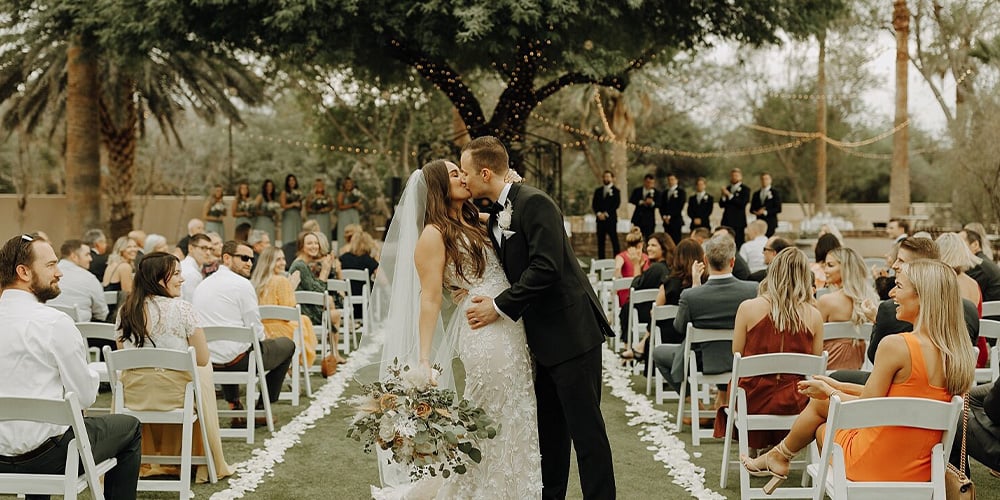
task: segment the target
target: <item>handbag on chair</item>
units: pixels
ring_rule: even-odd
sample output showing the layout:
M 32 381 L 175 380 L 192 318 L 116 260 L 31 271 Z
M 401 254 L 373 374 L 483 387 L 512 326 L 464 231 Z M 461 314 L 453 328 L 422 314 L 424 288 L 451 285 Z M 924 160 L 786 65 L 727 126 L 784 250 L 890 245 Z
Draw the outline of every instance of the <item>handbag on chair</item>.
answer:
M 968 394 L 964 394 L 963 398 L 962 433 L 960 466 L 956 468 L 955 466 L 949 463 L 946 468 L 945 473 L 945 490 L 947 500 L 975 500 L 976 496 L 974 483 L 965 473 L 967 455 L 966 446 L 966 441 L 969 407 Z

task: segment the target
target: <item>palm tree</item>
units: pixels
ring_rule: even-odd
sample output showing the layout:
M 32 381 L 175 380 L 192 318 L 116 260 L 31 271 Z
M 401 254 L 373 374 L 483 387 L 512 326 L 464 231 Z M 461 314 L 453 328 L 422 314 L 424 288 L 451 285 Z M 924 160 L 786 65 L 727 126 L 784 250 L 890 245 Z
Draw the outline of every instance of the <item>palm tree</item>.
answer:
M 189 107 L 210 123 L 219 113 L 238 125 L 242 123 L 233 95 L 248 105 L 260 104 L 264 98 L 263 81 L 229 52 L 215 47 L 169 53 L 152 49 L 146 58 L 124 64 L 79 36 L 68 42 L 43 38 L 35 40 L 21 35 L 0 37 L 0 43 L 11 43 L 14 48 L 0 54 L 0 102 L 8 102 L 11 107 L 0 123 L 7 131 L 20 130 L 32 135 L 41 125 L 47 124 L 50 139 L 62 123 L 66 124 L 66 177 L 68 234 L 79 232 L 80 228 L 96 227 L 100 220 L 100 180 L 99 149 L 102 144 L 108 153 L 108 177 L 103 184 L 110 203 L 110 228 L 113 238 L 132 230 L 136 139 L 145 130 L 143 117 L 150 116 L 156 120 L 162 132 L 181 145 L 175 126 L 179 113 Z

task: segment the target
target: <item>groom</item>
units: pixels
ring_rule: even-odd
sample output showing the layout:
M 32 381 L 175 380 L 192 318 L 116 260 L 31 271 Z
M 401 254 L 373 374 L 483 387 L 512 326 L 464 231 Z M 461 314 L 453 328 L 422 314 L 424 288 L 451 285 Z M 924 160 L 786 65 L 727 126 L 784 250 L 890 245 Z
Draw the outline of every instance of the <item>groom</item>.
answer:
M 472 141 L 463 148 L 460 162 L 463 180 L 475 198 L 487 197 L 497 202 L 503 209 L 490 217 L 488 232 L 511 286 L 495 298 L 475 296 L 466 314 L 471 328 L 476 329 L 493 322 L 503 315 L 515 321 L 523 318 L 528 345 L 536 360 L 535 384 L 543 481 L 543 499 L 560 499 L 566 496 L 571 446 L 575 447 L 584 499 L 613 499 L 616 494 L 610 446 L 600 408 L 603 337 L 613 335 L 587 277 L 580 267 L 564 231 L 562 214 L 551 198 L 538 189 L 525 185 L 505 183 L 503 179 L 509 168 L 507 151 L 497 138 L 485 136 Z

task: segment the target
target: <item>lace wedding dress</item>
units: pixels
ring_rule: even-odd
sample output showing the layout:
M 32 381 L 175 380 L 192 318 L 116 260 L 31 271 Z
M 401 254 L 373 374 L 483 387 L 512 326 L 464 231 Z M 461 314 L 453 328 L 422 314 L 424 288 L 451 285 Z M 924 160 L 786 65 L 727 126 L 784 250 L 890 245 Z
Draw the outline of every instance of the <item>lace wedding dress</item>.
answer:
M 502 317 L 492 324 L 473 331 L 464 319 L 464 312 L 474 295 L 493 297 L 510 287 L 493 250 L 487 250 L 487 267 L 481 278 L 467 281 L 460 277 L 451 263 L 447 268 L 444 281 L 446 286 L 468 289 L 468 297 L 456 308 L 458 335 L 458 353 L 466 372 L 464 397 L 484 409 L 500 426 L 495 439 L 481 441 L 482 460 L 478 465 L 470 461 L 467 473 L 454 475 L 447 479 L 427 478 L 408 485 L 372 490 L 375 499 L 467 499 L 490 498 L 528 499 L 541 497 L 542 485 L 535 396 L 533 388 L 533 366 L 528 352 L 523 324 Z

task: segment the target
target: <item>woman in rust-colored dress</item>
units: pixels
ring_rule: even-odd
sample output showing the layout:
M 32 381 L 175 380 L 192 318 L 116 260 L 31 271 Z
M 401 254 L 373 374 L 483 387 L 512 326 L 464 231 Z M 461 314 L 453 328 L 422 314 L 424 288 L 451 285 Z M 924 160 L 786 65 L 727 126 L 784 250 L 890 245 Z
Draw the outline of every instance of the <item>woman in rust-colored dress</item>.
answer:
M 759 297 L 741 303 L 736 316 L 733 341 L 733 352 L 745 357 L 763 354 L 790 353 L 821 355 L 823 350 L 823 322 L 821 314 L 812 304 L 812 293 L 808 259 L 802 251 L 792 247 L 779 252 L 770 266 L 766 277 L 760 286 Z M 806 407 L 809 398 L 798 392 L 797 384 L 805 377 L 789 374 L 774 374 L 740 379 L 739 385 L 747 393 L 747 410 L 749 414 L 797 415 Z M 750 431 L 747 445 L 754 449 L 763 449 L 779 443 L 789 431 L 777 430 L 773 431 Z M 720 411 L 715 421 L 715 437 L 725 437 L 725 413 Z

